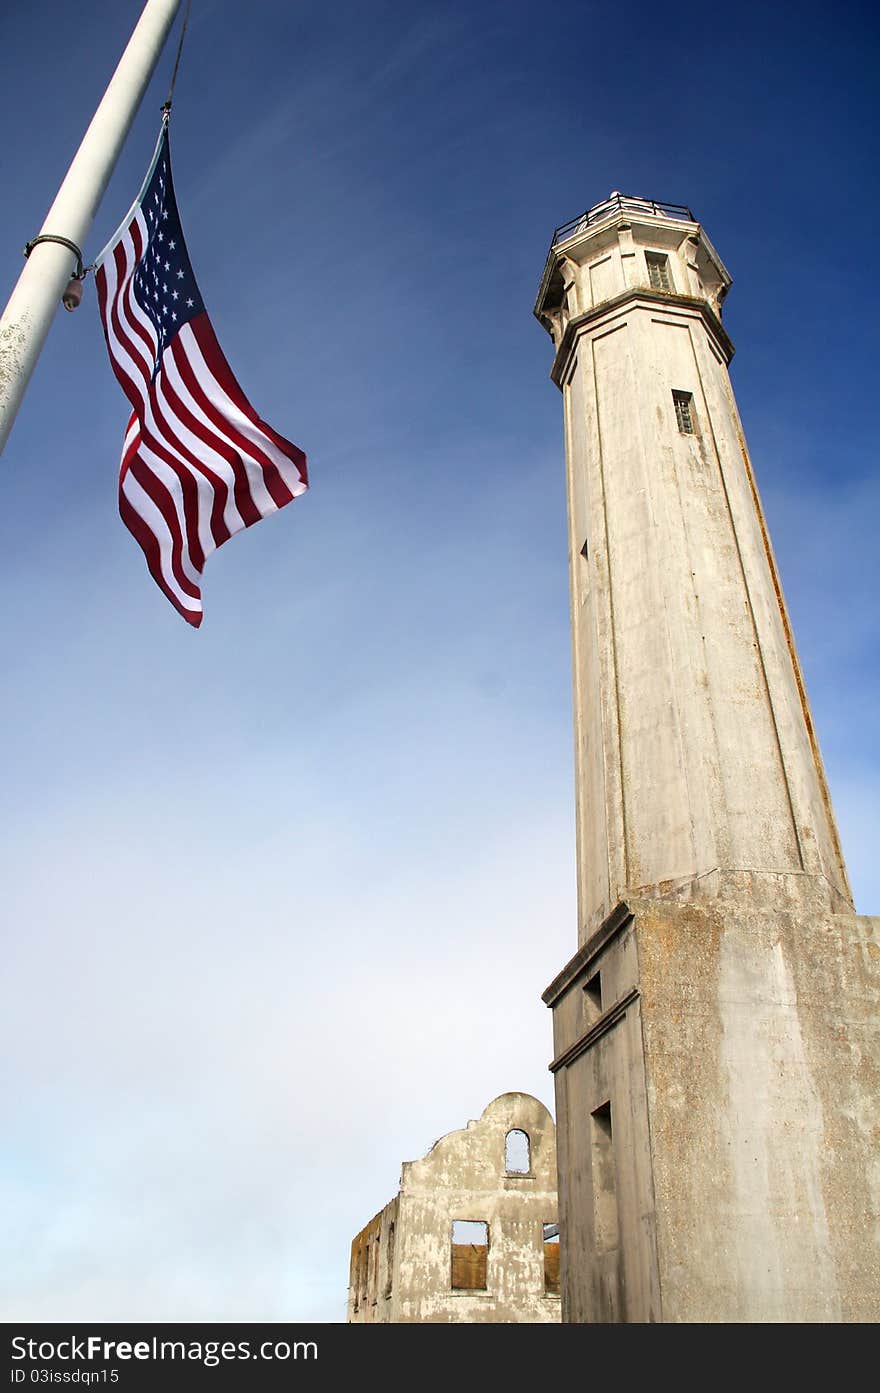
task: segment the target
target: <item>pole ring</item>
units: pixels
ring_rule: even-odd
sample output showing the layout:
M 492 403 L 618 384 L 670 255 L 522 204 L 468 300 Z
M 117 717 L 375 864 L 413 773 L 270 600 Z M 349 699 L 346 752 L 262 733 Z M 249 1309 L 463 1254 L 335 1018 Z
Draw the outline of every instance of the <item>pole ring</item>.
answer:
M 25 244 L 24 251 L 25 259 L 29 258 L 33 248 L 39 244 L 48 242 L 57 243 L 66 247 L 76 256 L 76 268 L 73 279 L 83 280 L 86 274 L 81 250 L 73 241 L 62 236 L 51 234 L 41 234 Z

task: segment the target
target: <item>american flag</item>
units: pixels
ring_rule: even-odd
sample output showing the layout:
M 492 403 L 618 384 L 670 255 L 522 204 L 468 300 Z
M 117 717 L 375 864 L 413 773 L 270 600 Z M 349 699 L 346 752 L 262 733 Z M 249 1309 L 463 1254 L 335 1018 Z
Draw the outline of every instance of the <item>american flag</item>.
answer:
M 278 510 L 308 488 L 305 454 L 261 420 L 244 396 L 218 344 L 191 267 L 174 194 L 166 122 L 141 192 L 121 228 L 98 258 L 95 283 L 112 367 L 132 407 L 122 451 L 119 488 L 120 515 L 144 551 L 150 573 L 171 602 L 191 625 L 198 626 L 202 618 L 200 580 L 206 557 L 235 533 Z

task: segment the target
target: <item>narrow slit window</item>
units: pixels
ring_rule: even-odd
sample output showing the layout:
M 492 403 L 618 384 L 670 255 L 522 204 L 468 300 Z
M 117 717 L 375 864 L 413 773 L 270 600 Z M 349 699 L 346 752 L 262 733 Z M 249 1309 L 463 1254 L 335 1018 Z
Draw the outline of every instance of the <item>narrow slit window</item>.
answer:
M 594 1243 L 596 1251 L 601 1254 L 617 1249 L 619 1245 L 619 1227 L 611 1105 L 609 1100 L 591 1114 L 591 1147 L 592 1181 L 594 1205 Z
M 543 1223 L 544 1288 L 546 1295 L 558 1295 L 560 1291 L 559 1256 L 560 1251 L 558 1223 Z
M 387 1241 L 386 1262 L 386 1277 L 384 1295 L 386 1299 L 391 1297 L 393 1281 L 394 1250 L 395 1242 L 395 1225 L 393 1221 L 389 1225 Z
M 603 1009 L 602 1000 L 601 972 L 596 972 L 583 987 L 585 1012 L 588 1023 L 592 1023 L 600 1017 Z
M 454 1220 L 452 1226 L 451 1261 L 451 1286 L 453 1290 L 485 1290 L 487 1286 L 487 1264 L 489 1240 L 489 1230 L 487 1222 L 470 1220 Z
M 671 290 L 668 257 L 661 254 L 648 252 L 646 256 L 646 260 L 650 286 L 655 289 L 667 291 Z
M 691 435 L 695 433 L 693 402 L 693 394 L 684 391 L 674 390 L 672 394 L 674 403 L 678 429 L 680 433 Z
M 505 1144 L 505 1170 L 509 1174 L 529 1175 L 531 1170 L 530 1159 L 530 1140 L 528 1134 L 520 1129 L 513 1129 L 507 1133 Z

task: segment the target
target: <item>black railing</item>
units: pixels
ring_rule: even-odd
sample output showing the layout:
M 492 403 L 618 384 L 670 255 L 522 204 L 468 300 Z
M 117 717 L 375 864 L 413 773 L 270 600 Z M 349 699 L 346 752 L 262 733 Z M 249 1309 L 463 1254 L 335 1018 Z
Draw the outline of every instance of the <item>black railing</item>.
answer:
M 585 228 L 619 212 L 636 214 L 646 213 L 661 217 L 696 222 L 696 218 L 687 206 L 661 202 L 615 193 L 607 199 L 556 229 L 552 237 L 551 247 L 572 236 Z

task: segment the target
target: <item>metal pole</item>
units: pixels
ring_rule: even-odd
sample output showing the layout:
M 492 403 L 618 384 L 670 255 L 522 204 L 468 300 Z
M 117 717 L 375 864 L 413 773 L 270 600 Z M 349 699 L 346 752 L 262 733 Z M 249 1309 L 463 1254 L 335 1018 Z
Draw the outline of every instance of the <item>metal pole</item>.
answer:
M 40 233 L 63 237 L 82 247 L 180 5 L 180 0 L 148 0 L 113 76 L 43 224 Z M 0 450 L 1 454 L 60 300 L 75 267 L 76 258 L 69 249 L 52 241 L 34 246 L 0 321 Z

